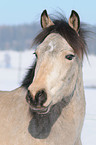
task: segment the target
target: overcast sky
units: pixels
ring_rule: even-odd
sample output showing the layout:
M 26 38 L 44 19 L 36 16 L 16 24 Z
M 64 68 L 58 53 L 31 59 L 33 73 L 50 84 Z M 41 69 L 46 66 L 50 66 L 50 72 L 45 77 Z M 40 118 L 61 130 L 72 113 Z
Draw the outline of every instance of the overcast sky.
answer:
M 62 12 L 61 11 L 61 9 L 67 18 L 68 18 L 70 14 L 72 9 L 73 9 L 79 13 L 81 21 L 94 25 L 96 25 L 96 0 L 0 0 L 0 25 L 15 25 L 27 23 L 31 23 L 35 21 L 39 21 L 40 17 L 40 15 L 44 9 L 47 9 L 48 13 L 56 15 L 56 11 Z

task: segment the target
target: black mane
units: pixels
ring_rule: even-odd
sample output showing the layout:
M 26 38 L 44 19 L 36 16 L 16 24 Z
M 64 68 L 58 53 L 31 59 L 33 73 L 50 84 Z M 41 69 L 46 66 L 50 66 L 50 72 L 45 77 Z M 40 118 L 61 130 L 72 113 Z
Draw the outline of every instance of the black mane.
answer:
M 22 82 L 22 85 L 20 85 L 27 89 L 32 82 L 34 77 L 35 70 L 36 64 L 36 60 L 35 62 L 29 70 L 27 74 Z
M 78 34 L 77 33 L 77 32 L 70 27 L 68 23 L 65 19 L 59 19 L 61 20 L 56 20 L 52 21 L 54 22 L 54 25 L 50 26 L 47 28 L 43 29 L 41 33 L 38 35 L 37 36 L 34 40 L 33 45 L 37 45 L 43 42 L 46 37 L 50 34 L 53 33 L 57 33 L 61 35 L 69 44 L 74 50 L 75 53 L 79 56 L 81 53 L 83 59 L 83 55 L 84 53 L 87 54 L 86 51 L 86 44 L 84 39 L 85 31 L 80 27 Z M 34 77 L 35 68 L 36 66 L 36 61 L 34 64 L 28 72 L 28 73 L 22 83 L 22 86 L 26 88 L 27 89 L 32 82 Z

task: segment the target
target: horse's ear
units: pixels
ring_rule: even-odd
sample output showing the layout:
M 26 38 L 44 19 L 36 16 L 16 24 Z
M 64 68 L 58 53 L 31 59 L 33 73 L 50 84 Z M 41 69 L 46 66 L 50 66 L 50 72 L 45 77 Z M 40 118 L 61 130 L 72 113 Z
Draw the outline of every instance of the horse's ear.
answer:
M 72 9 L 71 15 L 69 19 L 69 23 L 70 27 L 74 29 L 77 33 L 78 32 L 80 27 L 80 19 L 78 13 L 73 10 Z
M 41 24 L 42 28 L 43 28 L 50 27 L 48 26 L 54 25 L 54 24 L 49 17 L 46 10 L 44 10 L 41 15 Z

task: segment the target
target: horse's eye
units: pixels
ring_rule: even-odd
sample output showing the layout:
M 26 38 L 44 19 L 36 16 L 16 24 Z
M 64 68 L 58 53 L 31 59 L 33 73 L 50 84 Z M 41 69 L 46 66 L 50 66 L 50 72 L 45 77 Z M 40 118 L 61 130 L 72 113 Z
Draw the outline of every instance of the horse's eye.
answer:
M 75 56 L 76 55 L 68 54 L 70 55 L 66 55 L 65 58 L 69 60 L 72 60 Z
M 37 54 L 35 53 L 37 52 L 32 53 L 34 54 L 36 58 L 38 58 Z

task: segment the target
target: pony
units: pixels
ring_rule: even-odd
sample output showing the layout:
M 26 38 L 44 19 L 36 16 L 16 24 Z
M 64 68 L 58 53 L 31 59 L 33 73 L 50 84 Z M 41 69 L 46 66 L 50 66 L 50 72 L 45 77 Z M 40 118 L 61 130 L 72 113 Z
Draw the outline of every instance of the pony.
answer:
M 85 113 L 85 102 L 83 82 L 82 73 L 82 69 L 83 55 L 86 54 L 86 43 L 84 37 L 84 31 L 81 27 L 80 23 L 80 19 L 78 13 L 73 10 L 72 11 L 68 22 L 63 18 L 56 19 L 52 20 L 49 16 L 46 10 L 44 10 L 41 15 L 41 21 L 42 31 L 38 34 L 34 40 L 33 45 L 37 46 L 34 55 L 35 53 L 36 58 L 31 68 L 28 72 L 23 81 L 20 87 L 12 91 L 0 91 L 0 144 L 5 145 L 67 145 L 82 145 L 81 140 L 81 134 Z

